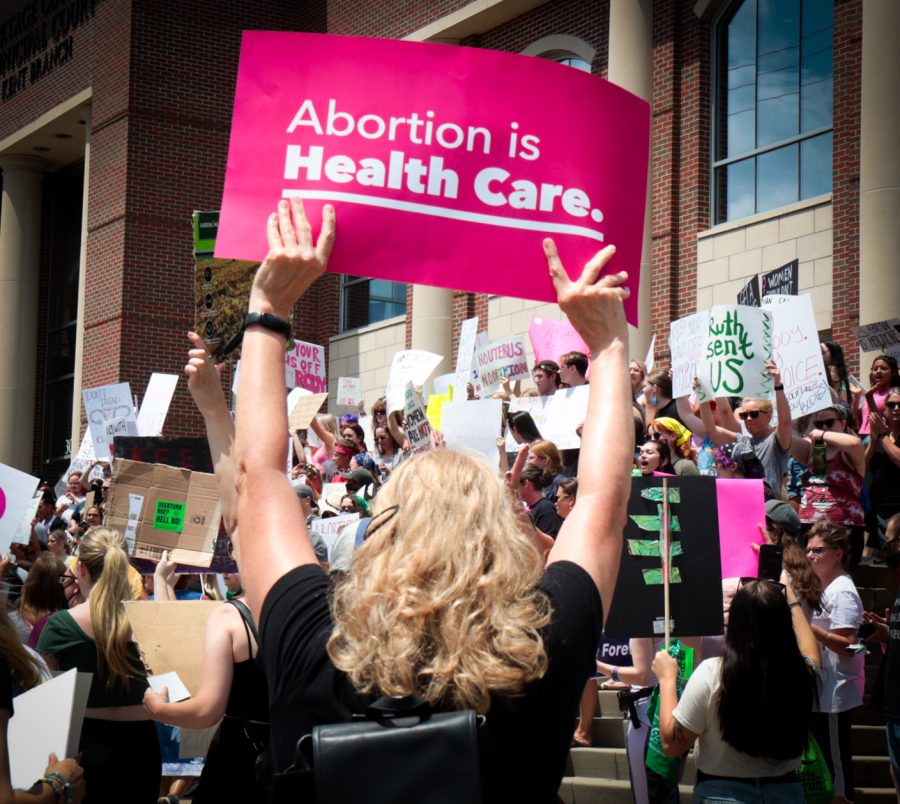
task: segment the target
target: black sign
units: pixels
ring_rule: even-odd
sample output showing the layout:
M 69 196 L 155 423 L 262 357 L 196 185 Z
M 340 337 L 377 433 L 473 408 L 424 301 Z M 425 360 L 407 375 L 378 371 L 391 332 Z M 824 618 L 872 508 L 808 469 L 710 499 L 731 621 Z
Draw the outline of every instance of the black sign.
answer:
M 740 305 L 760 307 L 761 303 L 759 280 L 758 276 L 754 275 L 751 279 L 737 295 L 737 303 Z
M 779 295 L 798 295 L 799 289 L 799 260 L 794 260 L 789 263 L 773 271 L 763 274 L 762 279 L 762 296 Z
M 715 478 L 689 477 L 670 477 L 668 483 L 671 542 L 672 552 L 670 575 L 670 634 L 679 637 L 723 634 L 723 601 L 718 524 L 718 510 Z M 609 637 L 662 637 L 664 633 L 664 590 L 659 546 L 660 513 L 662 505 L 662 477 L 634 477 L 632 483 L 619 572 L 605 633 Z

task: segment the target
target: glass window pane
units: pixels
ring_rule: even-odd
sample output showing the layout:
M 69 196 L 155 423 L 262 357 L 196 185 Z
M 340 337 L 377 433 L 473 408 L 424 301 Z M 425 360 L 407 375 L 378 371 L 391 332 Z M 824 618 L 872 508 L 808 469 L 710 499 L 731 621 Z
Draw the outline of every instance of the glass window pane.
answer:
M 728 114 L 731 116 L 747 110 L 753 110 L 755 103 L 755 89 L 753 83 L 751 83 L 728 91 Z
M 758 54 L 762 55 L 797 45 L 800 36 L 799 23 L 800 12 L 799 0 L 759 0 L 758 31 Z
M 736 156 L 753 150 L 754 146 L 755 111 L 751 110 L 728 117 L 728 140 L 728 157 Z
M 798 198 L 798 145 L 794 144 L 762 155 L 757 157 L 757 196 L 756 211 L 761 212 L 796 202 Z
M 798 135 L 799 101 L 799 94 L 795 92 L 786 95 L 759 102 L 757 118 L 757 147 L 761 147 Z
M 755 82 L 755 65 L 753 61 L 748 64 L 728 69 L 727 82 L 728 89 L 734 89 L 749 85 L 752 86 Z
M 734 70 L 755 63 L 756 51 L 756 0 L 746 0 L 740 6 L 729 23 L 727 33 L 727 67 L 729 74 Z
M 800 198 L 804 199 L 832 192 L 832 133 L 825 134 L 800 142 Z
M 801 90 L 801 133 L 813 130 L 831 125 L 833 117 L 832 112 L 833 91 L 832 78 L 824 80 L 804 86 Z
M 406 299 L 407 293 L 407 288 L 405 283 L 396 282 L 392 283 L 393 287 L 393 299 L 395 303 L 399 303 L 404 307 L 403 312 L 405 312 Z
M 802 29 L 801 34 L 805 37 L 817 31 L 827 27 L 833 26 L 833 20 L 834 0 L 802 0 Z
M 755 168 L 753 158 L 728 165 L 725 169 L 725 177 L 726 185 L 725 190 L 727 201 L 727 220 L 731 220 L 752 215 L 754 211 L 754 176 Z
M 344 329 L 351 329 L 366 325 L 369 321 L 369 281 L 364 281 L 344 287 Z
M 370 296 L 374 298 L 391 298 L 391 281 L 380 279 L 373 279 L 370 283 Z
M 757 63 L 758 72 L 762 74 L 774 71 L 781 70 L 791 67 L 795 67 L 799 58 L 799 49 L 796 45 L 762 56 L 760 56 Z
M 758 79 L 758 100 L 774 99 L 798 91 L 799 73 L 797 64 L 783 69 L 760 73 Z

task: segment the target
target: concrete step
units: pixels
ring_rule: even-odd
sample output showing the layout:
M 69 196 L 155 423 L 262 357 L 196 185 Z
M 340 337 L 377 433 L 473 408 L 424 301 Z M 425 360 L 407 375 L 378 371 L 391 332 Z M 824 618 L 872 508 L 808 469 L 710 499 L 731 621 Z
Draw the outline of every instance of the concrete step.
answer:
M 857 756 L 865 756 L 869 755 L 886 756 L 886 739 L 884 726 L 878 725 L 853 725 L 851 735 L 852 755 Z
M 592 725 L 592 741 L 594 746 L 609 748 L 624 748 L 625 744 L 625 739 L 624 722 L 620 716 L 614 717 L 596 717 Z
M 623 781 L 630 781 L 627 756 L 625 748 L 571 748 L 564 776 L 574 776 Z M 694 756 L 693 751 L 688 758 L 687 764 L 682 782 L 687 785 L 694 785 L 696 774 Z
M 891 778 L 889 761 L 886 755 L 853 755 L 854 785 L 864 788 L 893 788 L 893 782 Z
M 630 782 L 584 777 L 565 777 L 558 791 L 561 799 L 566 804 L 633 804 Z M 679 789 L 682 802 L 689 802 L 693 788 L 682 784 Z
M 851 717 L 851 723 L 854 725 L 878 725 L 884 727 L 884 718 L 864 703 L 863 705 L 853 710 Z
M 885 565 L 877 566 L 858 566 L 851 574 L 855 584 L 859 589 L 868 588 L 890 588 L 892 584 L 892 579 L 890 571 Z
M 885 788 L 865 788 L 855 787 L 855 804 L 896 804 L 897 800 L 897 795 L 893 787 Z

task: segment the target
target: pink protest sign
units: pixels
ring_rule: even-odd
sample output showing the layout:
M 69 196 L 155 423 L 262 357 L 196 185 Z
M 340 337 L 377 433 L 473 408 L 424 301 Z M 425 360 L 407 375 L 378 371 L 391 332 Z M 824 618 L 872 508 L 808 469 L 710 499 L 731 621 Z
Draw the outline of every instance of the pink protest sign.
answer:
M 555 302 L 540 243 L 544 236 L 553 236 L 567 269 L 574 275 L 606 243 L 618 248 L 609 270 L 629 270 L 631 297 L 625 305 L 629 322 L 637 324 L 636 304 L 646 188 L 650 115 L 647 103 L 600 78 L 546 60 L 495 51 L 425 43 L 283 32 L 244 32 L 224 193 L 215 256 L 260 261 L 266 254 L 265 220 L 280 198 L 300 195 L 316 230 L 325 202 L 337 207 L 338 233 L 329 271 Z
M 558 321 L 549 321 L 534 314 L 529 329 L 529 335 L 537 362 L 544 360 L 558 361 L 561 355 L 574 351 L 580 352 L 589 356 L 590 350 L 568 320 Z
M 736 479 L 717 479 L 716 485 L 721 557 L 722 578 L 756 577 L 758 569 L 758 554 L 752 549 L 751 544 L 761 544 L 763 540 L 758 528 L 759 523 L 765 524 L 765 500 L 762 480 Z

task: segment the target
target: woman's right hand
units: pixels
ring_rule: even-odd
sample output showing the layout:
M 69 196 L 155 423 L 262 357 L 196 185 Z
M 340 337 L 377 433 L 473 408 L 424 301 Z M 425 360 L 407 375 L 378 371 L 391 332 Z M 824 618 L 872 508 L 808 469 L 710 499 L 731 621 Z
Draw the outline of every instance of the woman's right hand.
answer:
M 170 561 L 168 551 L 164 550 L 158 563 L 155 569 L 154 575 L 161 581 L 170 587 L 174 587 L 175 579 L 175 572 L 176 564 Z
M 655 656 L 652 662 L 651 667 L 652 672 L 658 678 L 660 682 L 677 681 L 678 671 L 678 662 L 664 650 L 660 650 Z
M 60 761 L 54 752 L 49 755 L 48 765 L 44 774 L 57 773 L 64 777 L 69 784 L 73 804 L 78 804 L 82 801 L 85 792 L 84 771 L 75 758 L 65 758 Z
M 200 336 L 192 331 L 188 331 L 187 336 L 193 347 L 188 351 L 188 362 L 183 369 L 188 381 L 188 387 L 194 401 L 201 413 L 205 415 L 218 407 L 227 408 L 221 384 L 220 375 L 221 366 L 217 366 L 210 360 L 210 356 L 205 344 Z
M 883 415 L 877 411 L 878 410 L 869 412 L 870 433 L 873 438 L 884 432 L 886 432 L 888 428 Z

